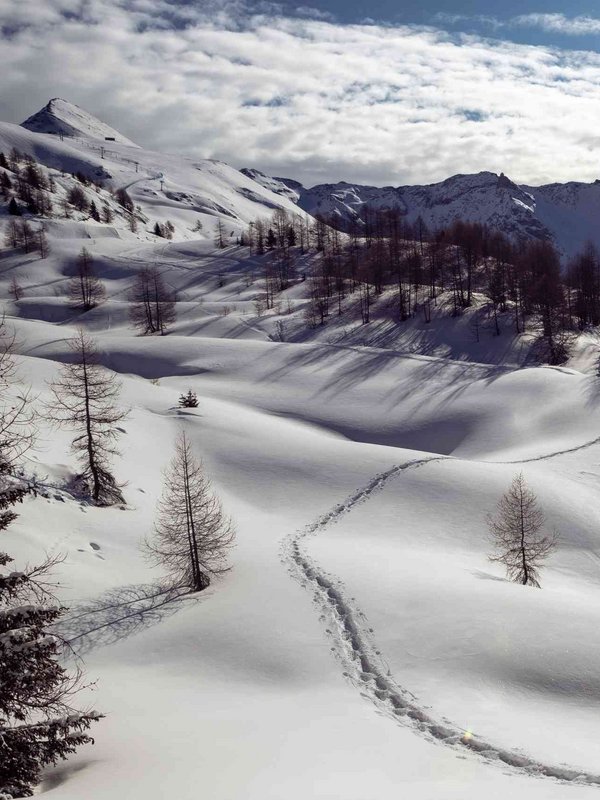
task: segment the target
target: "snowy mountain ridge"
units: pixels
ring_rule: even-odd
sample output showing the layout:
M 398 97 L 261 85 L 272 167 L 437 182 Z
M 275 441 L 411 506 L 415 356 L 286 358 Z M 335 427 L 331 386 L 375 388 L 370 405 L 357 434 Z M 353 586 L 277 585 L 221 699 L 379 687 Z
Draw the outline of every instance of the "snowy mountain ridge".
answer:
M 345 229 L 360 219 L 365 209 L 398 208 L 407 221 L 413 223 L 420 217 L 429 228 L 442 228 L 457 219 L 485 224 L 501 231 L 514 239 L 525 238 L 551 239 L 565 257 L 571 257 L 588 239 L 600 245 L 600 182 L 590 183 L 572 182 L 564 184 L 556 183 L 537 187 L 516 184 L 502 173 L 482 172 L 475 174 L 458 174 L 438 183 L 427 185 L 377 187 L 343 182 L 317 185 L 309 189 L 296 182 L 267 176 L 255 170 L 242 170 L 250 177 L 273 192 L 291 197 L 290 192 L 297 195 L 297 205 L 309 214 L 335 218 Z
M 457 219 L 482 223 L 499 230 L 516 240 L 523 238 L 551 239 L 565 258 L 572 257 L 589 239 L 600 246 L 600 182 L 555 184 L 534 187 L 515 183 L 502 173 L 458 174 L 431 185 L 377 187 L 343 182 L 319 185 L 309 188 L 292 179 L 269 176 L 257 169 L 244 168 L 240 170 L 218 161 L 161 154 L 140 147 L 86 111 L 63 99 L 54 98 L 19 126 L 0 125 L 0 149 L 15 145 L 31 153 L 44 164 L 71 172 L 80 171 L 104 182 L 114 189 L 125 187 L 149 218 L 179 219 L 187 229 L 206 215 L 213 225 L 218 217 L 231 224 L 230 236 L 254 219 L 269 217 L 276 208 L 284 208 L 287 212 L 332 217 L 346 230 L 355 221 L 361 226 L 365 208 L 397 208 L 409 223 L 413 223 L 420 218 L 430 230 L 447 226 Z
M 60 98 L 52 98 L 45 107 L 31 116 L 22 123 L 23 127 L 33 132 L 73 136 L 80 136 L 107 141 L 113 141 L 133 147 L 139 146 L 108 125 L 74 104 Z
M 13 149 L 29 155 L 45 167 L 56 170 L 67 192 L 71 175 L 84 175 L 110 192 L 125 189 L 136 208 L 140 225 L 135 237 L 152 238 L 154 225 L 169 222 L 175 226 L 173 236 L 176 240 L 213 239 L 216 226 L 221 223 L 224 243 L 233 243 L 250 222 L 260 218 L 269 219 L 277 208 L 302 217 L 304 213 L 296 203 L 297 195 L 276 193 L 262 186 L 233 167 L 213 159 L 197 159 L 152 151 L 137 145 L 87 112 L 64 100 L 54 99 L 20 125 L 0 122 L 0 150 L 7 156 Z M 85 224 L 90 237 L 110 235 L 128 239 L 130 232 L 125 220 L 116 219 L 110 230 L 102 223 L 96 223 L 83 213 L 77 221 Z

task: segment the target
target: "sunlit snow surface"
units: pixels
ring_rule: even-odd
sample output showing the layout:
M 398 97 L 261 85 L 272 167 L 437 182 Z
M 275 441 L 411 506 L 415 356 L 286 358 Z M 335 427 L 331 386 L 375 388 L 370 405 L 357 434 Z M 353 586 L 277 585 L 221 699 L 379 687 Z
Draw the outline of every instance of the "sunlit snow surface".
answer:
M 105 364 L 122 375 L 122 402 L 132 410 L 123 427 L 117 477 L 125 482 L 126 508 L 96 509 L 80 502 L 64 488 L 74 469 L 68 434 L 43 426 L 26 468 L 37 475 L 43 494 L 26 501 L 3 543 L 18 562 L 38 560 L 45 551 L 66 556 L 58 571 L 60 599 L 71 607 L 67 630 L 96 684 L 83 699 L 107 715 L 94 729 L 95 743 L 49 773 L 41 791 L 54 800 L 165 800 L 307 800 L 357 800 L 497 798 L 596 798 L 599 787 L 585 784 L 600 772 L 599 744 L 600 510 L 600 380 L 594 376 L 595 340 L 582 339 L 570 364 L 560 369 L 524 367 L 527 344 L 509 333 L 477 343 L 465 336 L 467 320 L 451 321 L 440 312 L 427 332 L 417 319 L 391 339 L 389 323 L 374 312 L 373 334 L 331 327 L 308 338 L 301 336 L 302 286 L 288 290 L 292 314 L 281 314 L 293 341 L 274 341 L 274 319 L 255 317 L 259 263 L 234 246 L 216 253 L 208 236 L 170 244 L 132 236 L 121 227 L 101 238 L 87 223 L 53 222 L 50 257 L 2 255 L 0 293 L 5 299 L 13 274 L 28 288 L 22 301 L 3 301 L 18 336 L 21 373 L 42 405 L 77 324 L 95 335 Z M 195 600 L 155 597 L 159 574 L 144 561 L 139 542 L 151 531 L 155 503 L 176 432 L 183 424 L 239 529 L 230 572 Z M 489 545 L 485 516 L 521 468 L 562 539 L 542 575 L 542 591 L 512 585 L 488 559 Z M 139 337 L 128 326 L 126 296 L 133 275 L 142 265 L 159 265 L 179 295 L 177 324 L 167 337 Z M 64 305 L 65 278 L 83 245 L 90 249 L 108 290 L 108 302 L 88 314 L 75 316 Z M 227 203 L 252 219 L 257 207 L 245 207 L 224 166 L 216 165 L 214 179 Z M 176 398 L 189 387 L 199 394 L 199 409 L 179 411 Z M 31 136 L 10 125 L 6 137 Z M 566 780 L 534 776 L 544 769 Z M 87 149 L 73 146 L 74 165 Z

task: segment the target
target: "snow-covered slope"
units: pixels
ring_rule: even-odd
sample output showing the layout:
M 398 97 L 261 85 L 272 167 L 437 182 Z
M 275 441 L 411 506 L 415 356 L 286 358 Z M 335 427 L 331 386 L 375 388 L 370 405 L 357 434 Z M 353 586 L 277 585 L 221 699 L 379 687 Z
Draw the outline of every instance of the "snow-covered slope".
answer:
M 23 122 L 22 126 L 34 132 L 41 133 L 56 134 L 66 136 L 86 137 L 99 140 L 113 140 L 119 143 L 135 147 L 134 143 L 118 132 L 86 111 L 71 103 L 60 98 L 54 98 L 49 101 L 46 106 Z
M 290 190 L 298 197 L 298 205 L 313 216 L 318 214 L 336 219 L 345 228 L 354 220 L 358 221 L 365 208 L 397 208 L 410 223 L 420 218 L 432 229 L 448 225 L 456 219 L 484 223 L 516 239 L 520 237 L 546 239 L 552 239 L 565 256 L 572 256 L 588 239 L 600 245 L 600 228 L 596 222 L 600 217 L 600 182 L 558 184 L 536 187 L 516 184 L 503 174 L 484 172 L 473 175 L 456 175 L 438 183 L 424 186 L 376 187 L 345 183 L 325 184 L 306 189 L 296 182 L 278 178 L 269 178 L 254 171 L 246 171 L 257 182 L 275 192 L 290 196 Z
M 18 337 L 24 383 L 31 383 L 41 410 L 48 395 L 47 383 L 70 355 L 67 340 L 80 325 L 97 339 L 104 363 L 123 379 L 122 403 L 132 409 L 122 431 L 116 476 L 126 483 L 124 508 L 95 509 L 67 491 L 75 466 L 67 432 L 52 430 L 41 420 L 40 438 L 25 467 L 39 478 L 41 494 L 26 501 L 2 541 L 18 563 L 38 560 L 45 551 L 67 556 L 58 568 L 61 601 L 73 608 L 64 631 L 97 683 L 87 701 L 108 715 L 94 728 L 95 743 L 47 774 L 42 790 L 52 800 L 165 799 L 196 800 L 199 790 L 212 800 L 391 800 L 401 795 L 419 800 L 453 800 L 484 796 L 492 800 L 586 800 L 596 796 L 598 692 L 596 632 L 600 624 L 598 474 L 600 414 L 598 378 L 573 368 L 515 369 L 508 364 L 473 363 L 489 354 L 463 333 L 471 363 L 378 347 L 273 341 L 267 320 L 255 316 L 262 261 L 242 247 L 215 251 L 207 241 L 156 244 L 105 237 L 59 238 L 52 227 L 50 255 L 4 253 L 0 295 Z M 239 530 L 230 572 L 195 601 L 155 604 L 158 572 L 145 563 L 140 544 L 150 532 L 163 469 L 180 426 L 184 426 Z M 562 539 L 542 576 L 542 591 L 511 584 L 489 560 L 485 516 L 521 468 Z M 178 320 L 167 337 L 143 337 L 129 327 L 127 293 L 138 269 L 157 264 L 178 296 Z M 66 277 L 81 246 L 88 246 L 107 289 L 107 302 L 86 314 L 70 311 L 65 302 Z M 190 387 L 200 396 L 198 409 L 179 410 L 176 398 Z M 6 298 L 13 275 L 24 285 L 25 296 L 16 303 Z M 302 315 L 301 281 L 284 293 Z
M 248 223 L 259 218 L 269 219 L 277 208 L 283 208 L 291 214 L 305 216 L 288 195 L 277 194 L 223 162 L 208 159 L 202 160 L 155 152 L 134 145 L 118 133 L 66 101 L 50 101 L 49 105 L 20 126 L 0 122 L 0 150 L 8 154 L 13 147 L 30 154 L 39 162 L 60 172 L 81 173 L 93 179 L 107 189 L 125 188 L 147 222 L 150 233 L 154 223 L 169 220 L 175 225 L 175 239 L 212 238 L 218 218 L 224 223 L 225 242 L 233 241 Z M 116 141 L 106 141 L 105 135 L 113 136 Z
M 258 169 L 242 168 L 240 172 L 276 194 L 281 195 L 297 203 L 303 188 L 301 184 L 295 181 L 274 177 L 269 177 Z
M 74 179 L 59 172 L 88 170 L 112 187 L 126 186 L 151 220 L 162 214 L 174 220 L 182 241 L 170 242 L 127 232 L 119 219 L 109 226 L 74 218 L 48 220 L 49 255 L 6 250 L 2 255 L 0 302 L 17 334 L 20 373 L 41 413 L 37 446 L 26 455 L 25 472 L 37 477 L 39 493 L 26 499 L 1 543 L 20 566 L 49 554 L 66 556 L 57 566 L 58 600 L 72 609 L 62 630 L 95 682 L 82 700 L 107 715 L 93 730 L 96 743 L 46 772 L 40 795 L 51 800 L 196 800 L 200 795 L 215 800 L 465 800 L 589 800 L 598 796 L 600 569 L 600 383 L 595 370 L 599 342 L 594 332 L 582 334 L 576 357 L 564 368 L 519 368 L 526 340 L 503 328 L 501 337 L 482 325 L 475 342 L 467 317 L 449 318 L 440 305 L 427 324 L 416 319 L 393 335 L 377 300 L 372 323 L 342 337 L 343 317 L 305 342 L 299 330 L 310 288 L 300 275 L 309 271 L 311 255 L 296 253 L 298 277 L 265 314 L 256 309 L 268 258 L 234 246 L 216 250 L 203 231 L 191 231 L 191 220 L 229 220 L 238 231 L 245 217 L 291 201 L 221 163 L 191 161 L 116 144 L 103 155 L 90 138 L 47 135 L 4 124 L 0 129 L 0 150 L 17 147 L 52 165 L 58 198 Z M 193 600 L 156 602 L 160 572 L 145 561 L 141 545 L 152 529 L 155 506 L 175 436 L 184 427 L 238 531 L 229 572 Z M 132 410 L 121 426 L 115 476 L 125 484 L 123 507 L 95 508 L 69 490 L 76 467 L 67 430 L 53 430 L 43 417 L 51 380 L 71 354 L 67 343 L 79 326 L 95 337 L 104 365 L 122 380 L 121 404 Z M 542 590 L 509 583 L 498 564 L 490 564 L 486 516 L 520 469 L 535 490 L 551 527 L 560 532 L 559 546 L 542 570 Z M 177 296 L 177 320 L 166 336 L 140 336 L 128 323 L 128 294 L 139 269 L 156 266 Z M 86 313 L 70 309 L 66 301 L 68 278 L 84 245 L 106 287 L 106 302 Z M 170 192 L 193 192 L 224 209 L 180 214 Z M 176 399 L 190 388 L 199 395 L 198 409 L 179 409 Z M 556 187 L 548 201 L 552 208 L 569 203 L 569 194 Z M 14 277 L 24 293 L 17 301 L 8 292 Z M 487 178 L 473 188 L 486 197 Z

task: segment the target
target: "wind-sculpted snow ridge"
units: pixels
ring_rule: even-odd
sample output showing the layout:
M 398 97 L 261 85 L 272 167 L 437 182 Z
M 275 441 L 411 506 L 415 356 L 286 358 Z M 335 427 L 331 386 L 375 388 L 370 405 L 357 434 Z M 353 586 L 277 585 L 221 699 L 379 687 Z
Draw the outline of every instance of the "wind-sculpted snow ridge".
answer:
M 543 763 L 521 754 L 494 745 L 444 719 L 439 721 L 418 704 L 417 698 L 396 682 L 384 657 L 374 641 L 366 616 L 356 606 L 353 598 L 346 598 L 340 580 L 322 571 L 317 563 L 307 555 L 301 544 L 304 539 L 317 534 L 378 492 L 391 480 L 406 470 L 419 468 L 431 462 L 446 460 L 447 456 L 433 456 L 405 462 L 377 475 L 364 487 L 309 525 L 285 538 L 282 553 L 291 573 L 304 587 L 313 591 L 315 604 L 320 608 L 320 619 L 326 626 L 326 632 L 332 643 L 332 651 L 343 665 L 345 677 L 382 713 L 426 738 L 460 750 L 468 750 L 486 761 L 506 765 L 515 770 L 532 776 L 552 778 L 564 782 L 600 786 L 600 775 Z
M 600 436 L 593 439 L 571 447 L 537 456 L 527 457 L 529 458 L 504 461 L 484 461 L 480 463 L 500 464 L 503 465 L 524 464 L 548 460 L 553 458 L 587 449 L 600 443 Z

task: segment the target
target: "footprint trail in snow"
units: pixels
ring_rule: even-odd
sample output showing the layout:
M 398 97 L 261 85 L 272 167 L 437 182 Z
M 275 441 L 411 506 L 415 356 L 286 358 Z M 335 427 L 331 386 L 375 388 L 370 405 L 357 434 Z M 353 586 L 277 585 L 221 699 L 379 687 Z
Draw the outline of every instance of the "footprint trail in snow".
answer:
M 412 728 L 417 734 L 459 750 L 466 750 L 490 762 L 505 765 L 519 772 L 535 776 L 552 778 L 565 782 L 600 786 L 600 774 L 588 773 L 562 766 L 554 766 L 492 744 L 450 722 L 437 720 L 419 705 L 414 695 L 396 682 L 382 654 L 377 648 L 365 616 L 343 592 L 340 581 L 322 571 L 316 561 L 308 556 L 303 546 L 303 540 L 315 535 L 336 522 L 356 506 L 367 501 L 391 480 L 407 470 L 419 468 L 429 463 L 446 460 L 448 456 L 434 456 L 405 462 L 375 476 L 369 483 L 309 525 L 287 537 L 283 542 L 282 554 L 293 576 L 304 586 L 312 591 L 328 636 L 332 642 L 332 650 L 343 665 L 345 677 L 380 711 L 400 724 Z

